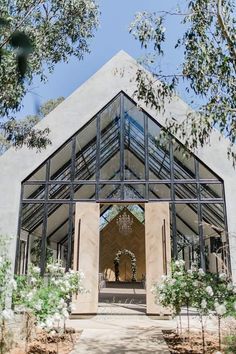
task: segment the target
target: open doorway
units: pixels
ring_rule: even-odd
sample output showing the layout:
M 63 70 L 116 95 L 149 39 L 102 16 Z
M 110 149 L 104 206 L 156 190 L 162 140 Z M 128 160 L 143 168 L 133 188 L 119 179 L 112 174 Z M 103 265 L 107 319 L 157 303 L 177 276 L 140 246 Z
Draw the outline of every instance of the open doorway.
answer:
M 99 265 L 99 283 L 98 298 L 99 306 L 98 313 L 121 314 L 146 314 L 146 270 L 145 247 L 145 229 L 144 206 L 139 204 L 102 204 L 100 210 L 100 242 Z

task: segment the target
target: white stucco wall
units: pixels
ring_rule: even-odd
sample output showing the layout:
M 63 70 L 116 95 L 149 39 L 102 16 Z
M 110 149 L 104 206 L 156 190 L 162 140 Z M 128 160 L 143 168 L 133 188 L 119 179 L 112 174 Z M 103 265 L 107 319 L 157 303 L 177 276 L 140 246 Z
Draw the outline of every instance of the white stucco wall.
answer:
M 5 154 L 0 157 L 0 234 L 16 236 L 17 232 L 21 182 L 57 149 L 72 135 L 79 129 L 116 95 L 122 90 L 132 97 L 136 87 L 134 78 L 138 66 L 135 60 L 122 50 L 107 63 L 94 75 L 81 86 L 37 125 L 38 128 L 44 128 L 48 127 L 51 131 L 50 136 L 52 143 L 48 148 L 40 153 L 24 148 L 17 151 L 11 148 Z M 220 142 L 218 132 L 214 132 L 211 141 L 211 145 L 200 150 L 197 155 L 202 160 L 225 181 L 226 202 L 231 251 L 232 268 L 234 280 L 236 281 L 236 235 L 236 219 L 235 215 L 236 197 L 236 173 L 232 166 L 232 162 L 227 160 L 226 156 L 228 143 L 223 137 Z M 183 119 L 190 110 L 188 106 L 180 99 L 177 96 L 171 103 L 166 106 L 165 114 L 158 113 L 153 109 L 142 104 L 142 102 L 138 102 L 152 117 L 158 120 L 161 124 L 165 124 L 165 119 L 170 116 L 174 116 L 178 120 Z M 16 243 L 14 239 L 9 252 L 13 260 L 15 257 L 15 247 Z

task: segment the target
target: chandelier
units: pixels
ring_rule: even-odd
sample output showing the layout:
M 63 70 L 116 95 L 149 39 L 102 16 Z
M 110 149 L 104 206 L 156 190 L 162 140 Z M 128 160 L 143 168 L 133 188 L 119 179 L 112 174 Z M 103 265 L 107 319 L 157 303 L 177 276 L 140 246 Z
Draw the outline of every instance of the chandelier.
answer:
M 132 232 L 133 218 L 124 210 L 118 217 L 116 221 L 117 224 L 119 229 L 119 232 L 125 235 L 127 235 L 131 233 Z

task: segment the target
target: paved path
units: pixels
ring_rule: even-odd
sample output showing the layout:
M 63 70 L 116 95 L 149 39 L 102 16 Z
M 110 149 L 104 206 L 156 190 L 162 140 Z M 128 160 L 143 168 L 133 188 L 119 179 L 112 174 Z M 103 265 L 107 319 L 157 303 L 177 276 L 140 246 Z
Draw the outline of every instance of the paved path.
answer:
M 135 353 L 142 354 L 157 353 L 169 354 L 168 348 L 163 338 L 161 330 L 163 327 L 163 321 L 152 320 L 145 316 L 139 315 L 99 315 L 89 320 L 85 319 L 81 320 L 72 320 L 67 324 L 76 328 L 83 329 L 81 337 L 71 354 L 82 354 L 86 353 L 93 354 L 104 354 Z
M 83 330 L 81 337 L 74 349 L 70 354 L 82 354 L 86 353 L 93 354 L 121 354 L 119 353 L 138 354 L 161 353 L 166 354 L 170 353 L 162 335 L 162 329 L 176 329 L 176 320 L 154 320 L 146 316 L 142 304 L 107 304 L 103 303 L 99 308 L 98 315 L 90 319 L 68 320 L 67 326 Z M 190 320 L 192 330 L 200 330 L 201 325 L 198 317 L 193 310 Z M 207 320 L 207 329 L 211 331 L 216 331 L 217 327 L 217 319 Z M 186 309 L 182 310 L 182 322 L 183 328 L 187 329 L 187 322 Z

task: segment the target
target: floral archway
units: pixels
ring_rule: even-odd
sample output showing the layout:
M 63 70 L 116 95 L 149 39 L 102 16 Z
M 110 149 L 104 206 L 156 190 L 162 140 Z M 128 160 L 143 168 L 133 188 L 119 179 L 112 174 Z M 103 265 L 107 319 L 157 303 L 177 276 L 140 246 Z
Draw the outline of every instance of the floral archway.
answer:
M 114 262 L 115 273 L 115 277 L 116 281 L 119 281 L 119 271 L 120 257 L 123 255 L 128 255 L 131 259 L 132 280 L 132 281 L 136 281 L 136 258 L 133 252 L 130 251 L 126 249 L 123 250 L 120 250 L 117 252 L 113 262 Z

